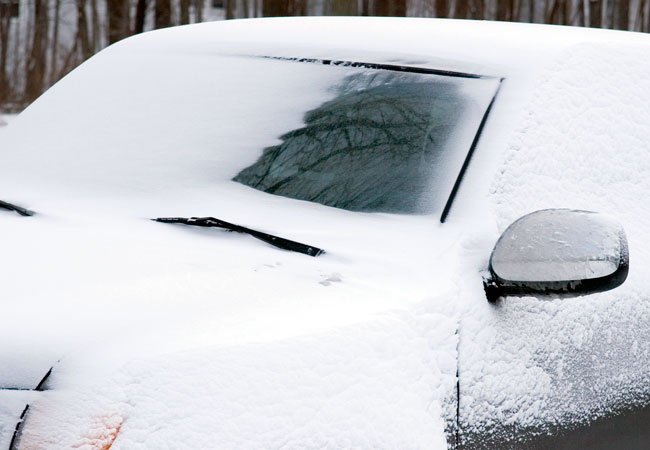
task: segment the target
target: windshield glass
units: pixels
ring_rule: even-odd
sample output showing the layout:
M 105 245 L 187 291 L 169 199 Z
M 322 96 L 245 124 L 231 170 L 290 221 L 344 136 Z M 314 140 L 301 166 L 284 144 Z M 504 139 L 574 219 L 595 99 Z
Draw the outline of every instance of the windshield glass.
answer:
M 302 126 L 283 134 L 280 144 L 265 148 L 257 161 L 240 172 L 233 180 L 269 193 L 356 211 L 402 213 L 425 213 L 439 210 L 446 199 L 462 159 L 466 155 L 483 113 L 495 89 L 495 81 L 491 79 L 468 78 L 372 69 L 355 70 L 331 89 L 335 94 L 334 98 L 305 113 Z
M 26 195 L 26 186 L 34 185 L 34 199 L 51 192 L 48 204 L 102 199 L 120 204 L 134 203 L 141 214 L 156 201 L 194 207 L 183 215 L 218 215 L 227 205 L 269 201 L 269 193 L 274 195 L 273 203 L 303 208 L 295 199 L 356 211 L 422 214 L 441 212 L 500 80 L 493 77 L 453 76 L 427 69 L 236 55 L 209 54 L 191 51 L 134 51 L 103 52 L 70 74 L 25 111 L 9 131 L 0 171 L 0 186 L 4 199 L 40 209 Z

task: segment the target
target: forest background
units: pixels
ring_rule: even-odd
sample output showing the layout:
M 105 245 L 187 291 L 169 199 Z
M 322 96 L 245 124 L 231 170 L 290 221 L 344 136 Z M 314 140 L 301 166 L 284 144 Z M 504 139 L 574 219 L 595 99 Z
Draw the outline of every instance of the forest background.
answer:
M 646 32 L 650 30 L 650 0 L 0 0 L 0 113 L 15 113 L 20 111 L 49 87 L 79 64 L 108 45 L 131 35 L 158 28 L 208 21 L 253 17 L 316 15 L 406 16 L 511 21 L 605 28 Z

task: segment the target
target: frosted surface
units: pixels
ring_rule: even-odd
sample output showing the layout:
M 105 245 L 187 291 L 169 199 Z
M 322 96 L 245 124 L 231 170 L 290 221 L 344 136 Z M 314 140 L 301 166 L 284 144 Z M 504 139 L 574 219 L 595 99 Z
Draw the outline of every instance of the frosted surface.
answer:
M 492 269 L 502 279 L 512 281 L 553 281 L 580 280 L 604 277 L 612 274 L 617 270 L 621 254 L 621 239 L 623 231 L 616 223 L 593 213 L 563 210 L 547 210 L 533 213 L 517 220 L 503 234 L 496 246 L 491 259 Z
M 448 197 L 454 179 L 478 129 L 479 124 L 496 89 L 498 80 L 466 78 L 381 70 L 364 70 L 348 76 L 334 88 L 336 97 L 305 114 L 305 126 L 282 135 L 282 144 L 267 148 L 255 164 L 246 168 L 236 176 L 235 180 L 269 193 L 307 200 L 355 211 L 403 213 L 421 213 L 440 212 Z

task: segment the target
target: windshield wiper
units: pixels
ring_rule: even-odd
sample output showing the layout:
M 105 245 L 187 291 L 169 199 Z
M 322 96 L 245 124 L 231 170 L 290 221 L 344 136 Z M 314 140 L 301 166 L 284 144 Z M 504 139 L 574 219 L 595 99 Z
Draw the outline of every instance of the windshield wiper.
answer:
M 22 216 L 30 216 L 34 215 L 34 212 L 19 206 L 0 200 L 0 208 L 16 212 Z
M 208 227 L 215 227 L 248 234 L 254 237 L 278 248 L 301 253 L 314 257 L 318 256 L 325 253 L 325 251 L 316 247 L 293 241 L 269 234 L 258 231 L 211 217 L 200 217 L 182 218 L 178 217 L 176 218 L 157 218 L 151 220 L 164 223 L 176 223 L 195 226 Z

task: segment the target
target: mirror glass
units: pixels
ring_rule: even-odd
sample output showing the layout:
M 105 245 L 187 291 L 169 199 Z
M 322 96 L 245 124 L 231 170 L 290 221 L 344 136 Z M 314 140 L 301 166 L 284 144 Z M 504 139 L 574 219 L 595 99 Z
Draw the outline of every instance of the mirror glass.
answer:
M 556 209 L 536 211 L 521 218 L 508 227 L 496 244 L 490 262 L 493 273 L 503 280 L 518 282 L 551 282 L 596 279 L 614 274 L 618 269 L 623 256 L 627 256 L 626 238 L 622 226 L 615 221 L 597 213 L 581 211 Z

